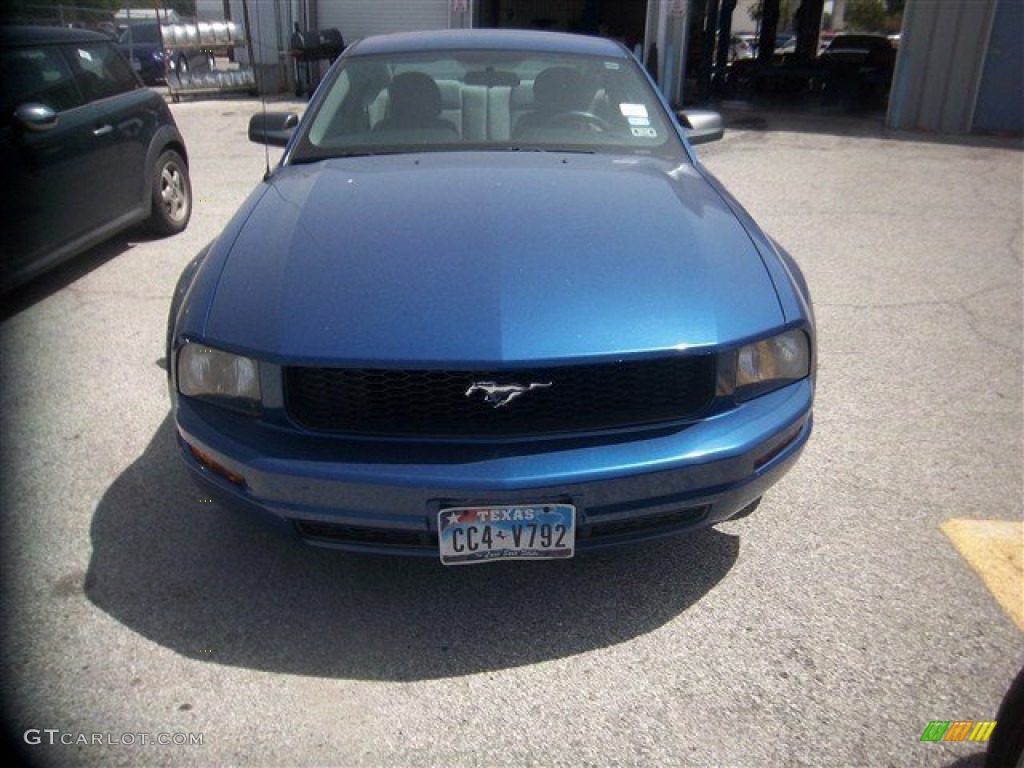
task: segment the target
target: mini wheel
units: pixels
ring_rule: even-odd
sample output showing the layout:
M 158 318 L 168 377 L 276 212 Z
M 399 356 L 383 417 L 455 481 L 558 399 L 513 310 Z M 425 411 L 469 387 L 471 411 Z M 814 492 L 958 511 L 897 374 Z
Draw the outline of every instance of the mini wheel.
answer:
M 166 150 L 159 157 L 154 168 L 152 187 L 152 210 L 149 222 L 150 228 L 158 235 L 167 236 L 176 234 L 184 230 L 190 218 L 192 203 L 192 194 L 187 165 L 175 150 Z

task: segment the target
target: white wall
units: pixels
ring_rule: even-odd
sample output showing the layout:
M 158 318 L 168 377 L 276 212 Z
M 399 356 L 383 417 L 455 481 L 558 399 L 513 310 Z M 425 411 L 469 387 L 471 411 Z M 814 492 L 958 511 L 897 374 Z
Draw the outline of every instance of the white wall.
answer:
M 757 4 L 757 0 L 738 0 L 737 4 L 732 16 L 732 25 L 731 30 L 733 34 L 752 34 L 756 32 L 757 24 L 751 18 L 748 10 Z
M 222 0 L 196 0 L 196 16 L 198 20 L 210 21 L 211 20 L 224 20 L 223 4 Z

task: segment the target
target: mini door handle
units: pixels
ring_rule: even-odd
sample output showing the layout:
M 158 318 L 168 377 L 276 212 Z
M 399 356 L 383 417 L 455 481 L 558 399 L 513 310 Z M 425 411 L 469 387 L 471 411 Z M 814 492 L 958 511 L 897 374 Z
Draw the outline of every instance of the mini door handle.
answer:
M 114 127 L 108 124 L 95 128 L 93 131 L 93 135 L 97 137 L 103 136 L 108 134 L 112 132 Z

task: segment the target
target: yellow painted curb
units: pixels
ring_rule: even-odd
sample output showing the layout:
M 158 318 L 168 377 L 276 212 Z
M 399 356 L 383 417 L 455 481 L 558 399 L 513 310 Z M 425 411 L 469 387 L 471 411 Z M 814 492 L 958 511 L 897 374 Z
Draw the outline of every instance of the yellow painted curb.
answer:
M 1024 523 L 1009 521 L 950 519 L 940 525 L 941 529 L 981 579 L 1002 607 L 1024 632 Z

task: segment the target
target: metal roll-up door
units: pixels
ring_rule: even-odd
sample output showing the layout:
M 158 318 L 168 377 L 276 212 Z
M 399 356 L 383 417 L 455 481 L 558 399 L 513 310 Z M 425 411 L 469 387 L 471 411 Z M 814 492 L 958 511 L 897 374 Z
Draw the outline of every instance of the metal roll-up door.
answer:
M 353 42 L 372 35 L 410 31 L 444 29 L 449 28 L 449 0 L 347 0 L 341 3 L 334 0 L 321 0 L 317 9 L 317 26 L 321 28 L 338 27 L 347 42 Z

